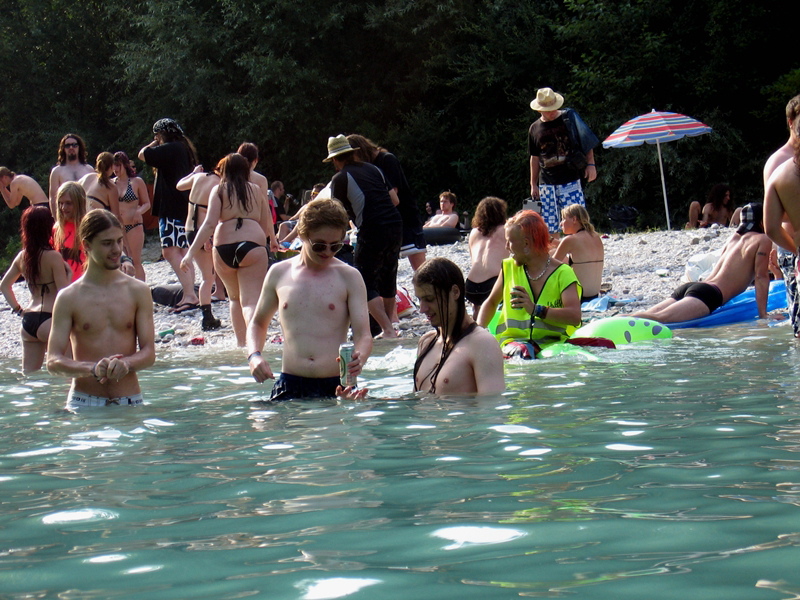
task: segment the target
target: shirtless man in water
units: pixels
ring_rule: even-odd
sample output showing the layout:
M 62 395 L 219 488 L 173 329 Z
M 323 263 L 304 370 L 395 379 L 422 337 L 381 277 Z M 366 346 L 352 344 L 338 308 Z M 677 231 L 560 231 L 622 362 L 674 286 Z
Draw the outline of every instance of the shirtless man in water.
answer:
M 14 173 L 6 167 L 0 167 L 0 191 L 6 203 L 9 208 L 14 208 L 20 204 L 23 198 L 27 198 L 32 206 L 46 206 L 49 210 L 49 204 L 48 199 L 41 187 L 36 180 L 29 176 Z
M 355 349 L 347 368 L 350 375 L 358 376 L 372 349 L 372 339 L 369 326 L 366 289 L 360 272 L 335 258 L 348 227 L 348 215 L 339 201 L 315 200 L 305 206 L 297 225 L 298 235 L 303 243 L 300 255 L 273 265 L 267 273 L 257 307 L 247 329 L 246 341 L 250 371 L 259 384 L 274 377 L 273 372 L 261 353 L 269 324 L 277 311 L 283 332 L 284 341 L 281 374 L 272 391 L 271 400 L 275 401 L 311 397 L 329 397 L 352 394 L 350 388 L 342 389 L 339 383 L 338 346 L 347 340 L 348 327 L 352 326 Z
M 153 309 L 150 289 L 146 284 L 120 272 L 123 241 L 122 226 L 114 215 L 101 208 L 88 212 L 81 222 L 78 234 L 88 258 L 83 277 L 60 292 L 55 301 L 48 347 L 47 368 L 52 373 L 73 378 L 67 404 L 69 410 L 87 406 L 120 405 L 137 405 L 143 402 L 136 372 L 152 365 L 155 360 Z
M 56 211 L 55 201 L 59 187 L 64 183 L 70 181 L 78 181 L 85 175 L 93 172 L 93 168 L 86 161 L 86 147 L 84 141 L 76 134 L 68 133 L 61 140 L 59 144 L 57 165 L 52 169 L 49 180 L 49 200 L 51 212 L 55 217 Z
M 420 312 L 426 316 L 435 330 L 427 333 L 420 338 L 414 369 L 414 390 L 438 394 L 499 394 L 505 389 L 502 353 L 498 342 L 488 330 L 478 326 L 466 311 L 464 276 L 456 264 L 446 258 L 438 257 L 426 261 L 415 273 L 413 278 L 415 291 L 420 303 Z
M 751 203 L 742 208 L 741 215 L 741 225 L 726 243 L 721 256 L 709 277 L 702 282 L 691 282 L 677 288 L 671 297 L 648 310 L 631 316 L 650 319 L 663 323 L 679 322 L 707 316 L 717 308 L 745 290 L 755 280 L 755 294 L 759 317 L 766 318 L 769 287 L 769 255 L 773 244 L 763 232 L 762 203 Z

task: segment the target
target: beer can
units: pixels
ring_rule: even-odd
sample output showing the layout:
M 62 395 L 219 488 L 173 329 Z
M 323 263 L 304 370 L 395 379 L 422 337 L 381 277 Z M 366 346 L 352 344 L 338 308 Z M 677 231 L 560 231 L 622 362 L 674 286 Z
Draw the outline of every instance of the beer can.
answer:
M 339 364 L 340 378 L 340 382 L 342 386 L 357 386 L 357 377 L 349 375 L 347 368 L 347 364 L 352 361 L 352 358 L 354 350 L 354 344 L 348 342 L 340 345 L 339 350 L 339 356 L 340 360 Z
M 175 333 L 175 329 L 173 328 L 168 328 L 168 329 L 158 332 L 159 337 L 163 338 L 164 337 L 168 335 L 174 335 Z

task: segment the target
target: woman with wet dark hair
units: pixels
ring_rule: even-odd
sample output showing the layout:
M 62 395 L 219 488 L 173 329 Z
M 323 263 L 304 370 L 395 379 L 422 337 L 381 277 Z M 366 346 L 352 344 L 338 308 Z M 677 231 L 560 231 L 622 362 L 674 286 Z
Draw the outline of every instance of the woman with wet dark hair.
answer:
M 466 312 L 464 276 L 456 264 L 448 259 L 438 257 L 427 261 L 416 271 L 413 278 L 414 288 L 420 304 L 420 312 L 426 316 L 435 330 L 427 333 L 420 339 L 414 369 L 414 390 L 440 394 L 495 394 L 504 391 L 503 360 L 498 342 L 490 332 L 478 326 Z
M 53 219 L 48 207 L 30 207 L 22 214 L 21 225 L 22 249 L 16 257 L 0 283 L 0 289 L 13 312 L 22 317 L 20 332 L 23 344 L 22 370 L 26 373 L 39 370 L 43 363 L 47 348 L 47 342 L 50 331 L 52 312 L 57 292 L 69 284 L 68 268 L 59 252 L 55 251 L 50 244 L 53 225 Z M 21 274 L 24 277 L 31 297 L 28 306 L 23 309 L 16 297 L 12 287 Z

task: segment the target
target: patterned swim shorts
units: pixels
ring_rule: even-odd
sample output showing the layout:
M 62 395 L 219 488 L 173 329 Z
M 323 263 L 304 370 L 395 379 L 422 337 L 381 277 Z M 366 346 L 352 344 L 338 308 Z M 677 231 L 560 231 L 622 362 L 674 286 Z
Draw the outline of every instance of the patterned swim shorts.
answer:
M 541 206 L 541 215 L 548 227 L 549 233 L 556 233 L 560 230 L 561 212 L 563 209 L 572 204 L 579 204 L 585 207 L 585 200 L 580 180 L 561 185 L 553 184 L 543 184 L 539 186 Z
M 163 217 L 159 219 L 159 230 L 162 248 L 175 247 L 189 249 L 189 242 L 185 230 L 185 220 L 167 217 Z

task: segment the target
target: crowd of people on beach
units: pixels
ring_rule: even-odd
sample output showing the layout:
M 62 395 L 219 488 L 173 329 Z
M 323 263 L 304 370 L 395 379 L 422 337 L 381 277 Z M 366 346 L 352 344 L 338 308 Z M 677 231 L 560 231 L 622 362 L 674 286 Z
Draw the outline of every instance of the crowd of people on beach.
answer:
M 324 160 L 336 169 L 329 183 L 316 185 L 309 201 L 299 206 L 286 198 L 285 189 L 257 172 L 258 147 L 246 141 L 205 173 L 192 143 L 175 119 L 159 119 L 153 126 L 154 138 L 137 156 L 156 173 L 152 197 L 125 152 L 101 152 L 91 169 L 83 140 L 72 132 L 62 138 L 47 195 L 33 178 L 0 167 L 0 187 L 8 207 L 30 202 L 21 219 L 22 249 L 3 278 L 0 288 L 12 310 L 22 316 L 23 372 L 30 373 L 46 365 L 51 372 L 73 378 L 67 407 L 142 403 L 137 373 L 155 362 L 152 289 L 146 285 L 142 259 L 145 213 L 157 215 L 162 254 L 173 270 L 183 292 L 174 313 L 200 310 L 204 331 L 223 326 L 211 309 L 213 298 L 227 299 L 236 345 L 246 347 L 248 365 L 256 382 L 275 378 L 273 369 L 262 353 L 271 320 L 277 315 L 283 334 L 282 363 L 270 400 L 339 396 L 360 399 L 368 390 L 346 384 L 359 376 L 377 338 L 395 339 L 398 260 L 407 257 L 414 272 L 413 283 L 420 310 L 434 328 L 420 338 L 413 373 L 413 390 L 441 394 L 494 394 L 504 390 L 503 358 L 535 358 L 546 345 L 566 341 L 581 324 L 581 304 L 600 295 L 605 249 L 586 209 L 581 185 L 598 177 L 593 150 L 598 140 L 573 109 L 563 109 L 563 95 L 542 87 L 530 107 L 541 115 L 529 128 L 531 199 L 542 207 L 508 216 L 504 200 L 487 196 L 477 206 L 468 239 L 471 267 L 466 276 L 447 258 L 426 259 L 426 229 L 460 228 L 456 195 L 448 191 L 438 196 L 441 209 L 424 224 L 398 158 L 360 134 L 330 136 Z M 759 316 L 766 317 L 766 294 L 773 241 L 784 251 L 774 262 L 784 270 L 795 335 L 800 327 L 795 282 L 797 234 L 800 230 L 800 95 L 786 106 L 790 139 L 764 166 L 765 201 L 733 210 L 728 186 L 714 186 L 705 207 L 690 207 L 690 225 L 737 224 L 709 278 L 679 287 L 671 298 L 636 316 L 668 323 L 706 316 L 755 281 Z M 11 286 L 22 276 L 31 294 L 30 304 L 22 309 Z M 298 250 L 290 259 L 274 260 L 287 246 Z M 353 349 L 343 360 L 338 350 L 351 338 Z

